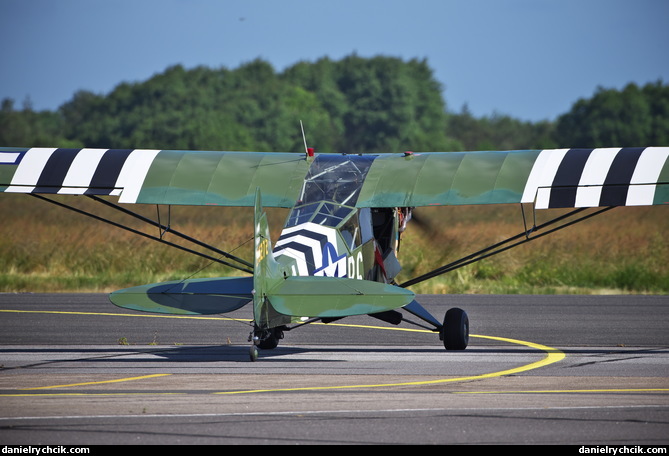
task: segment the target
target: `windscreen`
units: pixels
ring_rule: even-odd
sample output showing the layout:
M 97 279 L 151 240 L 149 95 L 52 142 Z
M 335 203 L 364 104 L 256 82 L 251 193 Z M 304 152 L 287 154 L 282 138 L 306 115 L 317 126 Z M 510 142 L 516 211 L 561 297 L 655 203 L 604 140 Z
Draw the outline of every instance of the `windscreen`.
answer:
M 323 201 L 328 201 L 350 206 L 355 206 L 360 191 L 375 156 L 349 155 L 318 155 L 310 167 L 303 186 L 299 203 L 301 205 Z

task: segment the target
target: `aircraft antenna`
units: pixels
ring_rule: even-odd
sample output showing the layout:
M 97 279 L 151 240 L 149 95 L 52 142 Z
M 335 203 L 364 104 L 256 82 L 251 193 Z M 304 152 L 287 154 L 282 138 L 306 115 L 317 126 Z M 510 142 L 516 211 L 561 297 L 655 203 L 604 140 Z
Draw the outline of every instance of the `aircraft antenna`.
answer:
M 314 152 L 313 148 L 309 148 L 307 145 L 306 136 L 305 136 L 303 124 L 301 120 L 300 119 L 300 123 L 303 140 L 304 144 L 306 157 L 313 157 Z

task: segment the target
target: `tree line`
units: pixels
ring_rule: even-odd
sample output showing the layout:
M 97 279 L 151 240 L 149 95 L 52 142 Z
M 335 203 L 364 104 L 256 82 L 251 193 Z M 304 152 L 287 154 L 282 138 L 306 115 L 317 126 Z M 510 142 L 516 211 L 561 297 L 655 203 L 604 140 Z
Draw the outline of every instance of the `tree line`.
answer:
M 426 60 L 407 60 L 382 56 L 367 58 L 351 55 L 337 61 L 325 58 L 312 62 L 300 62 L 279 73 L 262 58 L 251 61 L 235 69 L 198 67 L 188 70 L 180 65 L 173 66 L 143 82 L 119 84 L 107 95 L 81 90 L 55 111 L 34 111 L 27 100 L 19 109 L 13 99 L 3 99 L 0 109 L 0 146 L 30 146 L 262 151 L 304 151 L 299 121 L 303 122 L 308 143 L 323 152 L 368 153 L 382 152 L 535 149 L 561 147 L 620 147 L 669 145 L 669 86 L 661 81 L 640 86 L 630 83 L 621 90 L 598 88 L 591 98 L 576 101 L 570 110 L 553 121 L 529 122 L 498 114 L 476 118 L 465 107 L 456 113 L 447 108 L 442 89 Z

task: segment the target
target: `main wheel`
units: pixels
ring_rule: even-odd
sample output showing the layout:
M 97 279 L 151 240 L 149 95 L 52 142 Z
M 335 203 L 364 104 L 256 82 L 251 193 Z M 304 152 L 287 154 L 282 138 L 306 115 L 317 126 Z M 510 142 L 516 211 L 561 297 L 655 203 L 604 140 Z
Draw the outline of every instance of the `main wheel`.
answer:
M 277 347 L 279 343 L 279 340 L 283 338 L 283 333 L 282 328 L 278 327 L 274 328 L 271 328 L 262 333 L 262 336 L 258 342 L 257 345 L 259 348 L 267 350 L 268 349 L 273 349 Z
M 442 331 L 442 336 L 444 347 L 448 350 L 463 350 L 467 347 L 469 338 L 469 320 L 465 311 L 458 308 L 453 308 L 448 310 L 445 316 Z

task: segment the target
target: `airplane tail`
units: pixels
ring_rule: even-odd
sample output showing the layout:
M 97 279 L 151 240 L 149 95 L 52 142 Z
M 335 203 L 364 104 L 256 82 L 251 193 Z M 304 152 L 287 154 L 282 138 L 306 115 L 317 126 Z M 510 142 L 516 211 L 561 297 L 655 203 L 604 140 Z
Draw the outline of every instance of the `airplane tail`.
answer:
M 278 265 L 273 258 L 266 215 L 262 212 L 260 204 L 260 194 L 258 189 L 256 197 L 255 220 L 255 252 L 254 275 L 250 277 L 235 277 L 196 279 L 157 283 L 133 287 L 116 291 L 110 294 L 109 298 L 113 304 L 127 309 L 159 313 L 185 315 L 201 315 L 227 313 L 242 307 L 250 302 L 254 303 L 254 316 L 262 315 L 266 293 L 278 276 Z M 258 317 L 254 319 L 259 323 Z
M 271 321 L 273 313 L 272 308 L 268 301 L 268 291 L 272 289 L 284 279 L 283 271 L 279 264 L 274 258 L 268 223 L 266 214 L 262 209 L 260 189 L 256 189 L 254 213 L 254 256 L 253 293 L 254 320 L 257 326 L 275 326 Z
M 276 280 L 280 273 L 271 253 L 271 243 L 265 214 L 261 212 L 259 191 L 257 197 L 255 224 L 255 272 L 253 277 L 230 277 L 181 280 L 149 284 L 124 289 L 113 292 L 109 295 L 110 301 L 118 307 L 147 312 L 180 315 L 205 315 L 226 313 L 239 309 L 250 302 L 254 302 L 255 315 L 261 315 L 262 298 L 267 290 Z
M 280 320 L 280 316 L 301 317 L 339 317 L 372 314 L 402 307 L 412 302 L 415 296 L 410 290 L 379 282 L 349 278 L 333 277 L 299 276 L 289 275 L 289 267 L 284 268 L 274 258 L 266 215 L 262 211 L 260 193 L 257 191 L 255 209 L 254 310 L 257 324 Z M 277 325 L 273 322 L 269 327 Z
M 415 295 L 408 289 L 373 281 L 335 277 L 289 276 L 290 268 L 279 263 L 274 258 L 266 214 L 262 211 L 261 196 L 258 189 L 256 196 L 254 219 L 254 272 L 252 277 L 235 277 L 196 279 L 149 284 L 120 290 L 110 294 L 110 300 L 117 306 L 134 310 L 168 314 L 193 315 L 219 314 L 233 311 L 253 301 L 254 323 L 258 328 L 272 328 L 287 324 L 294 318 L 309 317 L 342 317 L 356 315 L 374 314 L 406 306 L 412 302 Z

